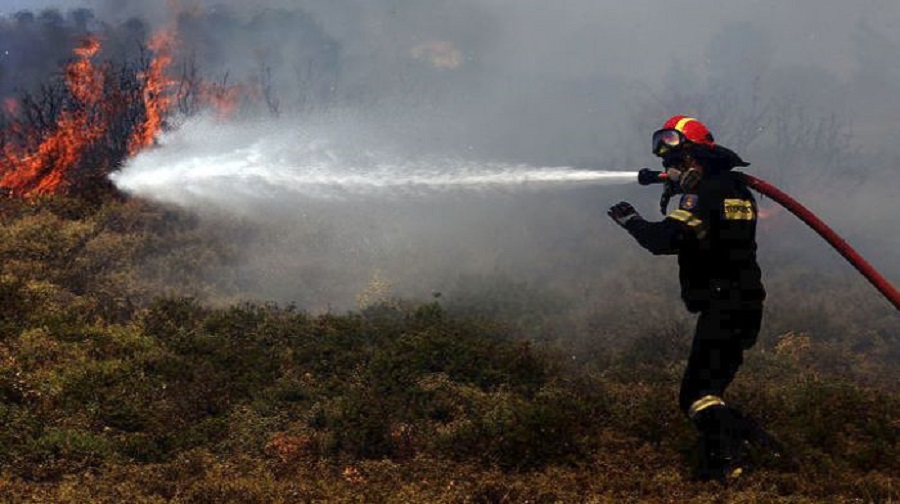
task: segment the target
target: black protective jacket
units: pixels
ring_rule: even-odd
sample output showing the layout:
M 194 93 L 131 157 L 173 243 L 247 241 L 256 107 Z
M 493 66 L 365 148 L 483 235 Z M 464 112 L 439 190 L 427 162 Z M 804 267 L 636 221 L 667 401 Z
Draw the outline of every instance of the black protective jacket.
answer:
M 759 305 L 765 297 L 760 270 L 756 258 L 756 246 L 755 236 L 758 213 L 757 202 L 739 174 L 728 170 L 709 170 L 692 194 L 683 194 L 677 209 L 671 212 L 661 222 L 651 222 L 638 218 L 627 222 L 626 228 L 640 244 L 654 254 L 678 254 L 682 298 L 691 312 L 706 310 L 715 302 L 720 306 L 735 307 Z

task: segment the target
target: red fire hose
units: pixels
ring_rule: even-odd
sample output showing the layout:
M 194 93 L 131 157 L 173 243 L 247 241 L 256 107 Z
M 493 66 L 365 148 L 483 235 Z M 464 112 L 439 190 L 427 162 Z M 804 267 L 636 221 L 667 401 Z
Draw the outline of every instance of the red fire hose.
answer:
M 887 280 L 882 276 L 842 238 L 804 206 L 776 187 L 762 180 L 747 174 L 741 173 L 748 186 L 776 201 L 808 225 L 830 244 L 894 305 L 896 309 L 900 310 L 900 292 Z
M 762 180 L 744 173 L 737 172 L 743 177 L 747 185 L 760 193 L 773 199 L 800 219 L 814 230 L 840 253 L 847 260 L 900 311 L 900 292 L 888 281 L 881 275 L 844 240 L 827 225 L 801 204 L 785 193 L 772 185 Z M 644 168 L 639 173 L 638 180 L 641 185 L 647 185 L 664 182 L 666 178 L 665 172 L 658 172 Z

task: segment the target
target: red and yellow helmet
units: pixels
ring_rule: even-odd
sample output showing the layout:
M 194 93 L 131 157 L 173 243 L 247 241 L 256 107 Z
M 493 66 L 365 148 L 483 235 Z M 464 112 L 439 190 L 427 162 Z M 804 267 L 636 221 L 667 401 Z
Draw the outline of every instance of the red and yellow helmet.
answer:
M 697 119 L 681 115 L 676 115 L 667 120 L 661 129 L 654 132 L 652 139 L 653 154 L 663 157 L 676 150 L 689 145 L 702 145 L 711 149 L 715 147 L 714 138 L 706 126 Z

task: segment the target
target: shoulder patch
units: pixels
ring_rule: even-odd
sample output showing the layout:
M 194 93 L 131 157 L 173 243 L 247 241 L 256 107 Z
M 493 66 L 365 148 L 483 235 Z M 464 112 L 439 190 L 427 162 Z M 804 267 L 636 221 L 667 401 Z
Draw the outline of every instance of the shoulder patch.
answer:
M 687 211 L 693 210 L 697 207 L 698 201 L 698 196 L 695 194 L 686 194 L 681 197 L 679 207 L 680 209 L 689 210 Z

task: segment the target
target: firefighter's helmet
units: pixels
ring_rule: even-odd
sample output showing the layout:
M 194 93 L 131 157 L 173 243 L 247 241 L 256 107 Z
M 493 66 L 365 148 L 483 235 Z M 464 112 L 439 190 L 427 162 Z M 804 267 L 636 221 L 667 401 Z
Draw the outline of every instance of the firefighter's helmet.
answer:
M 661 129 L 654 132 L 652 139 L 653 153 L 662 158 L 689 145 L 699 145 L 712 149 L 716 146 L 714 138 L 708 128 L 697 119 L 681 115 L 676 115 L 667 120 Z

